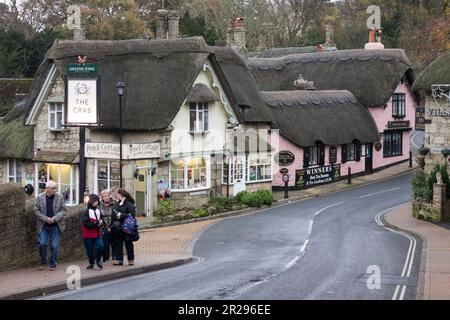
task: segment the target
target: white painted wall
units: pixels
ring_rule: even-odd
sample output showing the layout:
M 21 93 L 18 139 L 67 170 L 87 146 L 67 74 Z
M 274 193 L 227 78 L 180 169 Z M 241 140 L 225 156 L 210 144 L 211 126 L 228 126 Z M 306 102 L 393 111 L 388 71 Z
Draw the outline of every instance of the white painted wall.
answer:
M 188 153 L 192 152 L 199 153 L 207 153 L 215 151 L 222 150 L 225 144 L 226 124 L 231 116 L 226 110 L 226 108 L 231 111 L 231 109 L 214 72 L 212 68 L 204 67 L 195 80 L 194 85 L 198 83 L 205 84 L 211 91 L 215 93 L 217 97 L 222 97 L 221 101 L 217 101 L 209 104 L 209 130 L 203 134 L 199 133 L 193 134 L 189 132 L 190 128 L 190 122 L 189 103 L 184 103 L 180 110 L 170 125 L 174 128 L 171 134 L 171 152 L 172 156 L 182 153 Z

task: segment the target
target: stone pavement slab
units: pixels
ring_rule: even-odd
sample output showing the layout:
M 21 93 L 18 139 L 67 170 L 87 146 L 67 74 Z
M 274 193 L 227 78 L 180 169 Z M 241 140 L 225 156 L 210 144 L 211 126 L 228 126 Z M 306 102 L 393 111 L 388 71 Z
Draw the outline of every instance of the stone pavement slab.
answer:
M 437 224 L 430 222 L 416 219 L 412 217 L 412 205 L 410 204 L 393 210 L 384 217 L 388 223 L 400 229 L 412 232 L 424 238 L 423 253 L 424 260 L 421 267 L 420 278 L 422 288 L 419 298 L 427 300 L 446 300 L 450 299 L 450 230 L 447 224 Z

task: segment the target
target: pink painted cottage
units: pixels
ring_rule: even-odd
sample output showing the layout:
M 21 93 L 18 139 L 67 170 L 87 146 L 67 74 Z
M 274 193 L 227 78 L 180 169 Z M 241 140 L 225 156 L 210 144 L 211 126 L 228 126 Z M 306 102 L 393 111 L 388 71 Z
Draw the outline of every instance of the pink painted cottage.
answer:
M 301 188 L 331 182 L 347 176 L 349 167 L 352 175 L 367 174 L 409 160 L 410 154 L 410 133 L 415 121 L 415 98 L 411 91 L 414 75 L 409 61 L 404 51 L 400 49 L 386 49 L 379 43 L 373 43 L 365 49 L 333 51 L 287 55 L 275 58 L 249 58 L 248 64 L 263 98 L 272 111 L 273 121 L 279 130 L 280 149 L 275 158 L 273 184 L 274 188 L 285 186 L 282 177 L 287 173 L 290 177 L 289 186 Z

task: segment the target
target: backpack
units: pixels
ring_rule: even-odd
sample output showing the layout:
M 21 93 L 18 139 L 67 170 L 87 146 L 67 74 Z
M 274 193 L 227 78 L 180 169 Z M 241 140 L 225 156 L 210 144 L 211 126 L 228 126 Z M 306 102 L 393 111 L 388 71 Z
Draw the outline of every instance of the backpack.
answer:
M 130 214 L 127 217 L 122 223 L 121 229 L 122 227 L 122 232 L 127 235 L 132 236 L 136 235 L 138 232 L 138 226 L 136 218 Z

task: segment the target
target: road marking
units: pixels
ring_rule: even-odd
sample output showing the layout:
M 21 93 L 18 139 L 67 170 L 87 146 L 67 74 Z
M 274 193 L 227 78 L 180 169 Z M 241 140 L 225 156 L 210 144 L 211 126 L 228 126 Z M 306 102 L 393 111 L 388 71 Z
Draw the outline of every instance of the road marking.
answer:
M 309 239 L 305 240 L 305 241 L 300 250 L 301 253 L 305 252 L 307 246 L 309 242 Z
M 314 217 L 318 215 L 324 211 L 330 208 L 344 204 L 344 202 L 340 202 L 335 204 L 334 204 L 326 207 L 318 211 L 314 214 Z
M 398 292 L 400 288 L 400 285 L 397 285 L 395 290 L 394 292 L 394 296 L 393 294 L 392 300 L 396 300 Z
M 309 224 L 308 236 L 312 234 L 312 230 L 314 222 L 314 220 L 311 220 Z
M 393 191 L 399 190 L 401 188 L 399 187 L 391 189 L 390 189 L 378 192 L 365 195 L 359 197 L 359 199 L 362 199 L 377 195 Z
M 405 284 L 402 288 L 401 294 L 400 295 L 399 300 L 403 300 L 405 294 L 406 288 Z
M 285 270 L 288 270 L 289 269 L 297 263 L 300 258 L 300 256 L 297 256 L 289 262 L 285 267 Z
M 403 268 L 402 272 L 401 277 L 410 277 L 417 243 L 416 239 L 408 234 L 386 227 L 383 223 L 381 219 L 382 216 L 393 209 L 401 207 L 409 203 L 410 202 L 388 209 L 378 213 L 375 217 L 375 220 L 378 225 L 392 232 L 403 236 L 407 238 L 410 242 L 407 254 Z M 397 300 L 397 296 L 400 289 L 401 285 L 397 285 L 393 295 L 392 300 Z M 398 300 L 403 300 L 405 293 L 406 289 L 406 285 L 403 285 Z

